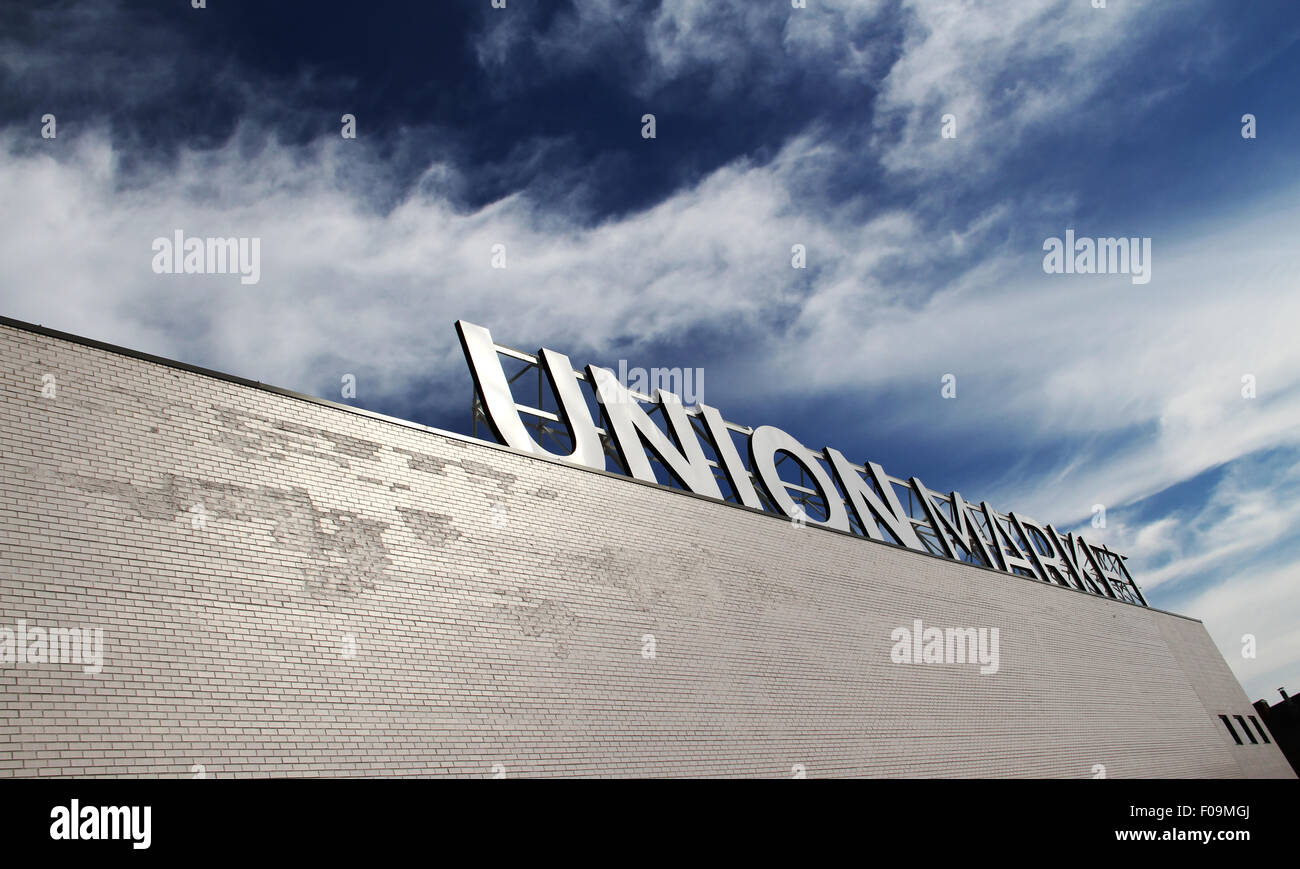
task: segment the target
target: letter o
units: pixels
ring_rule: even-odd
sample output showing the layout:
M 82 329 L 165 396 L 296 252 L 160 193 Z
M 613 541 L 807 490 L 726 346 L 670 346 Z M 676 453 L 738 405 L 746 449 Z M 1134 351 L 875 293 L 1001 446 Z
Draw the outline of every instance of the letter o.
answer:
M 789 517 L 793 518 L 801 512 L 782 481 L 776 468 L 776 452 L 788 452 L 813 479 L 827 507 L 828 518 L 824 521 L 806 519 L 808 523 L 847 532 L 851 530 L 846 508 L 834 484 L 820 463 L 812 453 L 791 435 L 773 426 L 761 426 L 753 432 L 749 444 L 751 466 L 772 498 Z

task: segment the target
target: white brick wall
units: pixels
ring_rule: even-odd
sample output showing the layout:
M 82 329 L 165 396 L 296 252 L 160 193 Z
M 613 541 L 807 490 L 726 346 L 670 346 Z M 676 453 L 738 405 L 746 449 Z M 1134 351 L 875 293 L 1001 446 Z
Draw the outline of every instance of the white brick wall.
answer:
M 102 627 L 106 646 L 103 672 L 88 676 L 78 664 L 0 665 L 0 776 L 188 776 L 200 764 L 208 776 L 490 775 L 499 763 L 507 776 L 789 776 L 801 764 L 809 776 L 1091 776 L 1099 763 L 1109 776 L 1292 776 L 1275 746 L 1235 746 L 1216 716 L 1254 711 L 1200 623 L 777 519 L 10 327 L 0 325 L 0 626 Z M 975 665 L 893 665 L 890 632 L 918 617 L 928 625 L 999 628 L 1001 670 L 982 677 Z M 56 375 L 57 398 L 41 397 L 42 374 Z M 641 656 L 646 633 L 657 641 L 654 660 Z M 192 528 L 194 505 L 202 503 L 207 527 Z

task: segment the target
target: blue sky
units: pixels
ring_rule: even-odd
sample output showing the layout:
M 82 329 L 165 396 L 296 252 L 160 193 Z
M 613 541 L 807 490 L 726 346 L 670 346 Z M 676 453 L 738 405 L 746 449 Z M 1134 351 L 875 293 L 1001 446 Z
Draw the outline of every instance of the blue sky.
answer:
M 1202 618 L 1253 699 L 1300 685 L 1300 354 L 1298 106 L 1300 9 L 1290 0 L 1148 2 L 1023 0 L 1014 3 L 892 2 L 677 0 L 626 2 L 370 2 L 361 6 L 286 2 L 110 2 L 9 4 L 0 14 L 0 313 L 335 399 L 341 373 L 357 374 L 357 405 L 465 432 L 470 383 L 451 324 L 459 317 L 488 326 L 503 344 L 560 349 L 582 364 L 705 368 L 705 400 L 736 422 L 779 425 L 802 439 L 1060 526 L 1080 526 L 1122 552 L 1155 606 Z M 180 227 L 191 235 L 260 237 L 262 280 L 153 274 L 150 243 Z M 1152 238 L 1152 280 L 1138 286 L 1122 275 L 1045 275 L 1042 242 L 1065 234 Z M 358 139 L 340 138 L 342 113 L 357 115 Z M 791 245 L 807 246 L 808 269 L 790 268 Z M 506 244 L 508 268 L 491 269 L 491 246 Z M 940 398 L 941 376 L 957 376 L 957 399 Z M 1107 506 L 1107 528 L 1090 528 L 1092 504 Z M 57 139 L 40 137 L 43 114 L 57 116 Z M 1242 659 L 1241 636 L 1256 635 L 1258 658 Z M 642 114 L 656 115 L 657 138 L 641 138 Z M 1241 137 L 1244 113 L 1256 115 L 1257 138 Z M 956 139 L 939 135 L 946 113 L 956 117 Z M 1256 377 L 1256 398 L 1241 397 L 1244 374 Z

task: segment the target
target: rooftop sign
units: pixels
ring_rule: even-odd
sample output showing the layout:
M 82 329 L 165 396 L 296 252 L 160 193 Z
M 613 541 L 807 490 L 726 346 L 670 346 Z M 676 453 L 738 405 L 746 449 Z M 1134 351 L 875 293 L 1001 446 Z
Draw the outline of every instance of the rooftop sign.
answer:
M 650 396 L 628 389 L 611 370 L 590 365 L 576 372 L 566 355 L 542 348 L 536 356 L 497 345 L 486 328 L 458 320 L 456 326 L 475 385 L 475 422 L 483 421 L 500 443 L 535 455 L 598 470 L 612 469 L 646 482 L 667 484 L 713 499 L 790 517 L 796 524 L 819 526 L 1147 607 L 1147 602 L 1118 554 L 1017 513 L 998 514 L 987 502 L 967 502 L 955 490 L 946 496 L 929 490 L 918 478 L 892 478 L 876 463 L 855 464 L 834 448 L 812 451 L 786 432 L 772 426 L 749 428 L 724 421 L 718 410 L 702 403 L 688 409 L 676 394 L 659 388 Z M 537 406 L 517 402 L 513 391 L 530 372 L 537 378 Z M 503 356 L 524 367 L 508 377 Z M 562 451 L 554 452 L 542 445 L 549 439 Z

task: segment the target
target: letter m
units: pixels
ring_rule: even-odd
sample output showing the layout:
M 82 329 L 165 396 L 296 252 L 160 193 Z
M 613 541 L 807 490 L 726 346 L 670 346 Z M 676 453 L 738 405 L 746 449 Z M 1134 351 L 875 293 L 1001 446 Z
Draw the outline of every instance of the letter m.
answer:
M 206 259 L 207 269 L 210 274 L 223 274 L 235 271 L 238 263 L 239 239 L 232 237 L 230 238 L 207 238 L 206 243 Z
M 1125 238 L 1098 238 L 1098 270 L 1103 273 L 1118 274 L 1126 274 L 1130 272 L 1129 239 Z

